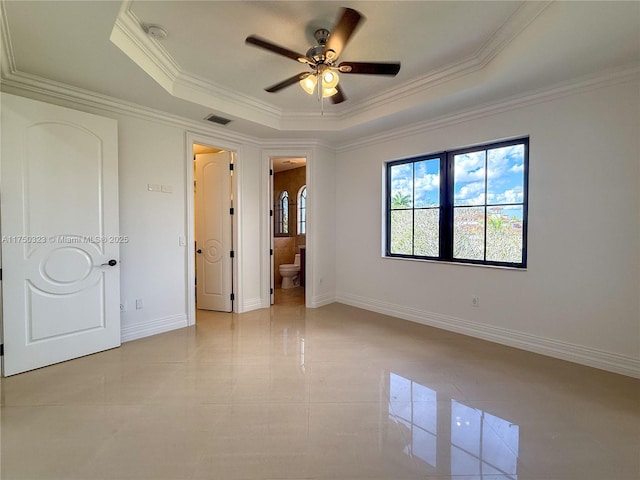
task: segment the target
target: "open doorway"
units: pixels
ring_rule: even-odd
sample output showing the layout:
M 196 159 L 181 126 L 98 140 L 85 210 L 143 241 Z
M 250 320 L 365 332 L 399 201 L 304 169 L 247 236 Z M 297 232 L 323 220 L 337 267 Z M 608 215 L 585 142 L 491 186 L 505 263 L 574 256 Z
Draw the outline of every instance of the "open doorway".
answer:
M 196 310 L 231 312 L 233 308 L 233 221 L 233 152 L 215 147 L 193 143 L 193 244 L 189 247 L 194 249 L 194 298 Z
M 273 294 L 271 298 L 271 303 L 277 305 L 305 305 L 306 261 L 307 191 L 307 162 L 305 157 L 271 157 L 272 171 L 271 194 L 272 210 L 271 234 L 272 244 L 272 276 Z

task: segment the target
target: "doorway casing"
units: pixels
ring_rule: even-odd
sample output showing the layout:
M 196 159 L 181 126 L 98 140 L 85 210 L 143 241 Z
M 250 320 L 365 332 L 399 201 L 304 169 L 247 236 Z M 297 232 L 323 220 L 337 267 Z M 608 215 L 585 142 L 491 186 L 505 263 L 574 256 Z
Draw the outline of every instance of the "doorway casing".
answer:
M 264 221 L 262 228 L 264 244 L 268 246 L 265 252 L 273 251 L 273 235 L 272 231 L 273 219 L 270 212 L 273 208 L 273 190 L 272 159 L 280 157 L 295 158 L 306 158 L 307 211 L 306 238 L 306 244 L 307 254 L 305 270 L 306 278 L 310 280 L 305 283 L 305 306 L 310 309 L 315 287 L 313 280 L 314 268 L 313 262 L 314 252 L 314 239 L 315 226 L 313 221 L 314 203 L 314 194 L 312 170 L 313 166 L 313 154 L 312 149 L 294 148 L 270 149 L 263 149 L 262 154 L 262 176 L 265 185 L 263 198 L 265 213 L 262 217 Z M 273 255 L 269 254 L 264 258 L 262 268 L 263 273 L 262 283 L 264 295 L 263 308 L 269 308 L 271 304 L 271 288 L 275 288 L 273 270 Z

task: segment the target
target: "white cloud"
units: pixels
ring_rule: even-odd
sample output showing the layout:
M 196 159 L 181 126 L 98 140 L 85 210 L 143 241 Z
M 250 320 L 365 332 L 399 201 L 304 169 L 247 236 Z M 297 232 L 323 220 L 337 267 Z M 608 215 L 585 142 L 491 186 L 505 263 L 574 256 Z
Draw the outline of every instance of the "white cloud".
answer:
M 422 190 L 431 191 L 439 189 L 440 183 L 440 179 L 439 174 L 426 174 L 422 177 L 415 179 L 415 185 L 416 191 Z
M 456 183 L 463 183 L 481 180 L 484 180 L 485 172 L 484 166 L 485 160 L 484 155 L 484 151 L 480 152 L 473 152 L 466 154 L 455 156 L 455 169 L 454 176 Z
M 524 198 L 523 193 L 523 189 L 520 185 L 511 189 L 509 189 L 503 192 L 495 194 L 493 193 L 488 194 L 488 203 L 504 204 L 507 203 L 522 203 Z
M 480 204 L 484 203 L 484 182 L 473 182 L 462 186 L 455 194 L 455 200 L 456 204 Z

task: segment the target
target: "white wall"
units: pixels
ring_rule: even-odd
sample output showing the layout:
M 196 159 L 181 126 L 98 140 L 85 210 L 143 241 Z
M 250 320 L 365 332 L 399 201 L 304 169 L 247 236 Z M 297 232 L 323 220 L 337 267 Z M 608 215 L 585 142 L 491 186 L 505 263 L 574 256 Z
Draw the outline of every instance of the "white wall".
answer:
M 121 246 L 120 258 L 121 302 L 126 304 L 126 310 L 121 313 L 123 342 L 187 325 L 189 310 L 187 299 L 187 249 L 179 244 L 179 237 L 187 237 L 186 174 L 187 133 L 196 131 L 201 136 L 220 140 L 218 145 L 233 145 L 236 149 L 237 216 L 234 231 L 237 250 L 236 285 L 238 312 L 260 307 L 264 293 L 261 288 L 260 263 L 260 216 L 263 209 L 259 193 L 262 186 L 260 171 L 260 149 L 253 140 L 229 134 L 216 127 L 201 126 L 170 115 L 160 114 L 103 97 L 77 102 L 67 97 L 61 98 L 5 86 L 2 91 L 116 119 L 118 123 L 120 234 L 128 236 L 129 241 Z M 172 185 L 173 193 L 149 192 L 146 186 L 150 184 Z M 142 299 L 144 307 L 136 310 L 136 299 Z
M 374 137 L 369 145 L 362 142 L 344 147 L 337 155 L 336 196 L 339 200 L 336 212 L 337 249 L 336 254 L 337 300 L 342 302 L 631 375 L 640 376 L 640 313 L 638 297 L 640 281 L 639 210 L 640 94 L 637 78 L 631 83 L 608 85 L 518 107 L 514 105 L 505 111 L 436 128 L 427 126 L 408 135 L 400 133 L 379 143 Z M 529 229 L 528 267 L 526 271 L 381 258 L 382 216 L 382 173 L 384 161 L 524 135 L 530 136 Z M 471 307 L 471 295 L 480 297 L 480 307 Z
M 312 293 L 311 299 L 307 299 L 307 306 L 316 307 L 331 303 L 335 300 L 336 284 L 336 262 L 335 257 L 336 235 L 336 226 L 335 213 L 336 209 L 335 164 L 335 154 L 333 150 L 322 146 L 317 146 L 313 151 L 313 159 L 309 166 L 310 170 L 309 174 L 311 181 L 308 187 L 308 216 L 307 255 L 311 256 L 312 262 L 306 286 Z
M 123 115 L 118 115 L 120 216 L 120 233 L 128 236 L 129 242 L 121 246 L 121 301 L 126 303 L 127 309 L 121 314 L 123 335 L 138 326 L 152 321 L 157 328 L 159 322 L 186 322 L 185 247 L 179 245 L 178 238 L 185 235 L 185 204 L 184 133 L 181 129 Z M 148 192 L 147 184 L 172 185 L 173 193 Z M 144 309 L 136 309 L 136 299 L 143 299 Z
M 264 141 L 228 132 L 219 127 L 211 127 L 83 91 L 76 102 L 74 89 L 62 95 L 53 95 L 4 85 L 3 91 L 116 119 L 118 123 L 119 169 L 120 233 L 129 237 L 129 242 L 121 246 L 120 261 L 121 283 L 121 301 L 127 308 L 121 315 L 123 342 L 187 325 L 190 312 L 187 291 L 192 292 L 187 269 L 189 263 L 187 248 L 178 244 L 180 236 L 188 239 L 187 192 L 187 156 L 194 139 L 201 139 L 204 143 L 235 151 L 234 183 L 235 187 L 234 245 L 236 249 L 234 276 L 236 299 L 235 310 L 241 312 L 269 306 L 269 225 L 268 170 L 262 152 L 275 151 L 281 152 L 294 151 L 310 157 L 312 167 L 310 193 L 310 227 L 309 243 L 313 244 L 311 265 L 318 264 L 317 274 L 321 280 L 315 280 L 312 270 L 308 274 L 312 285 L 309 306 L 318 306 L 333 301 L 335 294 L 335 219 L 335 152 L 312 141 Z M 148 192 L 148 184 L 171 185 L 173 193 Z M 136 299 L 142 299 L 144 308 L 136 309 Z
M 262 201 L 262 191 L 265 187 L 262 175 L 261 162 L 262 158 L 260 149 L 254 146 L 246 145 L 240 149 L 236 158 L 238 164 L 234 173 L 234 180 L 237 184 L 237 198 L 235 203 L 237 210 L 234 221 L 240 222 L 235 230 L 238 251 L 237 264 L 239 278 L 237 298 L 241 312 L 264 307 L 269 305 L 269 295 L 268 286 L 264 286 L 262 282 L 263 276 L 262 266 L 264 257 L 268 257 L 268 247 L 262 248 L 261 237 L 261 232 L 263 217 L 268 208 Z

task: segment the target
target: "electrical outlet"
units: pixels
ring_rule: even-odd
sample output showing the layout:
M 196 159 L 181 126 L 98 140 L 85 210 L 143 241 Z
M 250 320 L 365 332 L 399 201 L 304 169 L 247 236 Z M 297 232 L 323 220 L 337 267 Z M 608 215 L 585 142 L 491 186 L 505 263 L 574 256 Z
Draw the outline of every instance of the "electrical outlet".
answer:
M 142 309 L 144 307 L 142 299 L 136 299 L 136 309 Z
M 479 307 L 479 298 L 477 295 L 473 295 L 471 298 L 471 302 L 472 306 L 477 307 Z

